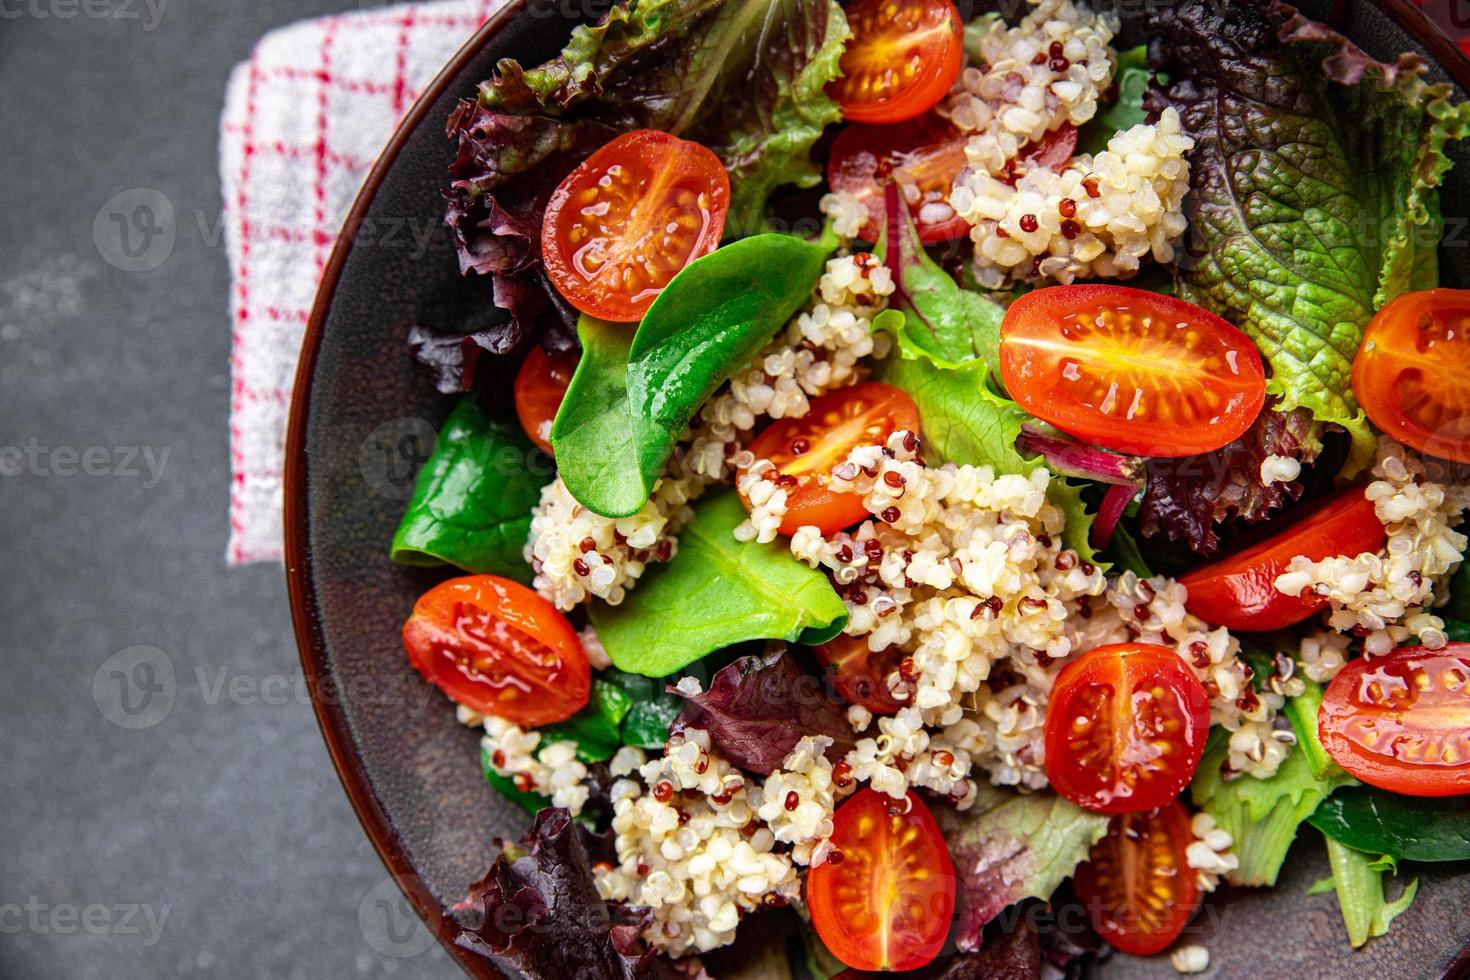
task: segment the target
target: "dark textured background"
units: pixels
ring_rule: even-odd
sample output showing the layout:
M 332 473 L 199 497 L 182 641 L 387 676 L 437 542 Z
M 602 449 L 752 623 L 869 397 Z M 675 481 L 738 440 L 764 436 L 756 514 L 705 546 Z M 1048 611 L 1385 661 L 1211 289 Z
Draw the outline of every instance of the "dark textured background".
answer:
M 143 0 L 90 0 L 91 17 L 74 0 L 4 0 L 0 16 L 0 447 L 103 447 L 116 464 L 130 445 L 169 453 L 159 483 L 143 476 L 0 475 L 0 881 L 0 979 L 198 976 L 291 978 L 452 977 L 460 974 L 406 910 L 350 810 L 305 699 L 279 564 L 226 569 L 229 369 L 228 275 L 219 222 L 218 122 L 228 72 L 272 26 L 350 6 L 353 0 L 168 0 L 155 24 Z M 133 187 L 157 188 L 175 205 L 179 236 L 169 260 L 152 272 L 122 272 L 105 261 L 93 241 L 93 219 L 112 195 Z M 178 694 L 168 715 L 146 730 L 124 730 L 107 721 L 93 697 L 93 676 L 110 655 L 141 644 L 160 649 L 175 668 Z M 129 905 L 169 912 L 153 944 L 142 912 L 128 921 Z M 221 677 L 241 677 L 234 696 L 212 692 Z

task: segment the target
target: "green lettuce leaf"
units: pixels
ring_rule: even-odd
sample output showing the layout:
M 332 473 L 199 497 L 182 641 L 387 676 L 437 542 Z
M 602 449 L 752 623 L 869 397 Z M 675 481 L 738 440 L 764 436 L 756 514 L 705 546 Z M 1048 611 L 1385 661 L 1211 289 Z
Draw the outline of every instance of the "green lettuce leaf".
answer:
M 541 213 L 550 190 L 579 162 L 618 133 L 644 128 L 663 130 L 705 143 L 719 155 L 733 179 L 729 229 L 744 234 L 760 229 L 766 197 L 780 184 L 814 185 L 820 176 L 809 152 L 826 125 L 839 120 L 838 106 L 825 92 L 825 84 L 839 75 L 838 63 L 849 29 L 836 0 L 629 0 L 614 5 L 597 25 L 578 27 L 561 53 L 541 66 L 527 68 L 507 58 L 480 88 L 477 102 L 463 101 L 449 121 L 448 135 L 459 142 L 446 215 L 464 271 L 493 275 L 496 305 L 512 315 L 475 336 L 479 346 L 494 353 L 506 353 L 527 337 L 558 328 L 570 335 L 576 316 L 544 278 L 540 255 Z
M 1321 780 L 1313 774 L 1306 750 L 1291 750 L 1274 775 L 1264 780 L 1244 773 L 1227 782 L 1221 769 L 1228 756 L 1228 738 L 1222 729 L 1213 734 L 1191 784 L 1193 802 L 1216 819 L 1218 825 L 1232 835 L 1239 867 L 1225 876 L 1230 883 L 1251 886 L 1274 885 L 1299 826 L 1335 788 L 1353 781 L 1342 774 Z
M 1251 335 L 1272 367 L 1268 391 L 1279 396 L 1278 411 L 1306 407 L 1319 421 L 1345 426 L 1355 438 L 1350 468 L 1361 466 L 1371 455 L 1372 436 L 1351 391 L 1350 368 L 1366 325 L 1378 307 L 1406 291 L 1436 284 L 1435 255 L 1442 229 L 1436 191 L 1450 165 L 1443 146 L 1470 133 L 1470 104 L 1451 105 L 1449 86 L 1427 84 L 1422 60 L 1409 54 L 1390 64 L 1377 63 L 1333 30 L 1264 0 L 1245 0 L 1223 5 L 1203 0 L 1153 6 L 1146 22 L 1175 84 L 1150 92 L 1149 109 L 1176 106 L 1196 146 L 1191 152 L 1191 194 L 1185 199 L 1192 235 L 1179 272 L 1181 295 L 1226 317 Z
M 642 508 L 696 410 L 719 386 L 751 359 L 808 299 L 836 242 L 809 242 L 793 236 L 770 233 L 735 241 L 691 263 L 664 288 L 638 326 L 609 324 L 584 316 L 577 327 L 585 352 L 550 431 L 561 478 L 576 500 L 596 513 L 611 517 L 629 516 Z
M 1048 900 L 1057 887 L 1087 858 L 1091 847 L 1108 831 L 1108 816 L 1092 813 L 1051 792 L 1019 794 L 983 785 L 973 809 L 955 815 L 945 833 L 959 882 L 957 905 L 958 924 L 953 936 L 961 951 L 978 948 L 984 926 L 1010 905 L 1028 896 Z
M 624 671 L 651 677 L 664 677 L 715 650 L 750 639 L 779 639 L 816 645 L 832 639 L 846 623 L 847 610 L 826 577 L 793 557 L 783 543 L 737 542 L 732 532 L 748 516 L 733 489 L 711 493 L 695 504 L 696 518 L 681 532 L 677 554 L 669 562 L 649 567 L 639 584 L 619 606 L 593 605 L 588 614 L 613 664 Z
M 1383 878 L 1385 871 L 1394 867 L 1391 861 L 1352 849 L 1329 837 L 1326 841 L 1334 886 L 1345 927 L 1353 948 L 1360 948 L 1371 938 L 1384 935 L 1395 918 L 1409 908 L 1417 893 L 1418 879 L 1411 881 L 1405 888 L 1399 898 L 1391 902 L 1386 899 Z
M 533 574 L 523 555 L 530 528 L 531 513 L 553 472 L 551 461 L 525 436 L 517 423 L 491 419 L 473 394 L 462 397 L 438 434 L 433 452 L 417 475 L 413 495 L 392 540 L 390 558 L 396 563 L 417 566 L 452 564 L 470 572 L 498 574 L 529 585 Z

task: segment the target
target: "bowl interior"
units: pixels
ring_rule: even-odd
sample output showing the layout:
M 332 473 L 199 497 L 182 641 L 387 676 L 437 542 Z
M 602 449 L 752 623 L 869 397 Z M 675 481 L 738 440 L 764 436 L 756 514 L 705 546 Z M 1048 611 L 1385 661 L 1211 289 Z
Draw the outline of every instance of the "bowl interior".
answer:
M 320 721 L 347 789 L 375 845 L 431 926 L 445 936 L 453 929 L 442 916 L 494 859 L 496 836 L 516 836 L 528 822 L 524 813 L 491 790 L 479 774 L 477 733 L 457 723 L 449 704 L 408 668 L 398 634 L 417 596 L 447 573 L 402 568 L 387 561 L 387 547 L 420 463 L 451 403 L 435 391 L 406 354 L 405 335 L 414 322 L 452 329 L 493 315 L 486 281 L 461 277 L 442 219 L 441 191 L 453 150 L 442 128 L 457 98 L 470 96 L 502 56 L 534 64 L 556 53 L 573 25 L 567 4 L 513 2 L 454 62 L 426 95 L 366 186 L 353 217 L 362 223 L 328 268 L 305 348 L 293 420 L 287 488 L 288 567 L 305 669 L 313 684 Z M 1441 976 L 1470 937 L 1470 877 L 1442 867 L 1415 870 L 1424 880 L 1419 898 L 1388 934 L 1357 954 L 1349 951 L 1332 894 L 1304 897 L 1307 886 L 1328 873 L 1317 832 L 1307 829 L 1277 889 L 1219 892 L 1199 919 L 1198 941 L 1208 945 L 1220 975 Z M 1421 48 L 1379 6 L 1347 3 L 1338 24 L 1379 58 Z M 1470 162 L 1463 146 L 1442 201 L 1452 239 L 1442 254 L 1446 283 L 1465 286 L 1468 273 L 1457 249 L 1470 206 Z M 1105 975 L 1174 977 L 1167 959 L 1139 960 L 1117 955 L 1098 968 Z M 467 971 L 494 976 L 487 964 L 456 952 Z M 1308 3 L 1305 12 L 1323 19 L 1329 5 Z

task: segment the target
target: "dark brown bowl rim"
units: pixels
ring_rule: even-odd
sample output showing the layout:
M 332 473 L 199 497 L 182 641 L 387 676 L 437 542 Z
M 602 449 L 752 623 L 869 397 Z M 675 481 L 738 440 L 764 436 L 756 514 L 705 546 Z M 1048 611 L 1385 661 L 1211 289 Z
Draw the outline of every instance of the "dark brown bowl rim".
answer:
M 321 686 L 331 672 L 317 614 L 316 594 L 311 575 L 306 454 L 305 449 L 312 380 L 329 310 L 356 235 L 382 183 L 411 136 L 484 45 L 523 10 L 528 0 L 512 0 L 483 24 L 426 87 L 401 121 L 364 181 L 345 220 L 321 278 L 305 330 L 292 394 L 284 466 L 284 561 L 293 624 L 303 668 L 320 729 L 335 768 L 360 823 L 393 878 L 435 937 L 471 977 L 496 977 L 498 972 L 486 959 L 454 944 L 455 921 L 421 881 L 389 818 L 375 796 L 367 770 L 354 748 L 341 698 L 323 695 Z M 1462 89 L 1470 93 L 1470 58 L 1410 0 L 1372 0 L 1377 6 L 1418 43 Z M 1470 975 L 1470 948 L 1468 944 L 1451 963 L 1443 976 L 1458 978 Z M 1335 0 L 1332 21 L 1337 20 L 1348 0 Z

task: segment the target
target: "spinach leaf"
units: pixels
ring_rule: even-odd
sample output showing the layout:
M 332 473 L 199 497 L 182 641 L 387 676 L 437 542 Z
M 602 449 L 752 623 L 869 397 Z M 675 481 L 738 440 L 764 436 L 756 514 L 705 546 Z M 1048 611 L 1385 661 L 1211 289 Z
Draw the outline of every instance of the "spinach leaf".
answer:
M 1451 642 L 1470 642 L 1470 622 L 1447 618 L 1443 618 L 1446 634 Z
M 1147 63 L 1147 48 L 1145 44 L 1117 53 L 1114 81 L 1117 93 L 1115 100 L 1080 128 L 1078 134 L 1077 152 L 1096 155 L 1106 150 L 1112 136 L 1147 121 L 1143 102 L 1149 86 L 1151 72 Z M 1137 286 L 1135 281 L 1128 285 Z
M 390 558 L 399 564 L 424 566 L 449 563 L 474 573 L 494 573 L 529 584 L 533 573 L 522 555 L 529 532 L 531 513 L 553 472 L 551 461 L 522 433 L 518 425 L 489 418 L 473 394 L 462 397 L 439 433 L 433 452 L 417 476 L 413 496 L 392 540 Z
M 623 743 L 620 727 L 633 705 L 632 697 L 619 685 L 597 674 L 592 681 L 588 705 L 566 720 L 539 728 L 543 745 L 557 741 L 570 740 L 577 743 L 577 758 L 584 763 L 603 761 L 611 757 Z
M 959 923 L 954 939 L 962 951 L 978 948 L 985 925 L 1013 903 L 1029 896 L 1048 901 L 1055 890 L 1088 857 L 1089 849 L 1107 832 L 1108 816 L 1088 812 L 1052 792 L 1019 794 L 982 785 L 975 806 L 959 815 L 945 835 L 957 869 L 961 869 L 957 910 Z
M 635 464 L 636 448 L 627 395 L 628 358 L 633 332 L 632 325 L 611 323 L 584 315 L 576 327 L 583 352 L 550 431 L 559 475 L 575 498 L 597 513 L 622 517 L 639 511 L 650 495 Z
M 1336 791 L 1321 804 L 1309 819 L 1310 823 L 1329 837 L 1359 851 L 1388 855 L 1395 859 L 1429 862 L 1470 860 L 1470 797 L 1428 798 L 1403 796 L 1368 786 L 1349 786 Z
M 578 328 L 590 355 L 580 363 L 552 428 L 551 438 L 563 480 L 574 497 L 593 512 L 611 517 L 629 516 L 641 509 L 695 411 L 730 376 L 745 365 L 808 299 L 835 244 L 829 237 L 814 243 L 789 235 L 763 234 L 731 243 L 691 263 L 672 280 L 651 306 L 624 349 L 622 340 L 630 328 L 591 322 L 585 316 Z
M 617 687 L 627 697 L 628 709 L 622 720 L 621 739 L 624 744 L 646 749 L 662 749 L 669 733 L 670 726 L 679 713 L 684 703 L 678 696 L 668 693 L 667 688 L 678 681 L 680 677 L 652 678 L 610 667 L 597 674 L 601 679 Z
M 1447 602 L 1439 611 L 1442 616 L 1465 622 L 1470 622 L 1470 561 L 1463 561 L 1448 583 L 1449 598 Z
M 1394 919 L 1408 909 L 1417 894 L 1418 880 L 1411 881 L 1397 900 L 1390 902 L 1386 899 L 1383 886 L 1384 862 L 1345 846 L 1329 837 L 1326 841 L 1334 886 L 1346 930 L 1353 948 L 1360 948 L 1371 938 L 1384 935 Z
M 520 790 L 511 779 L 496 772 L 490 762 L 490 754 L 482 745 L 481 754 L 482 771 L 488 783 L 500 794 L 515 803 L 527 812 L 534 814 L 551 804 L 550 799 L 542 794 Z
M 1267 391 L 1279 397 L 1278 410 L 1307 407 L 1318 421 L 1345 425 L 1354 436 L 1353 469 L 1370 459 L 1374 439 L 1351 392 L 1350 369 L 1365 327 L 1376 309 L 1403 292 L 1435 285 L 1435 255 L 1442 229 L 1436 190 L 1450 166 L 1444 144 L 1470 134 L 1470 104 L 1450 104 L 1451 87 L 1425 83 L 1422 59 L 1406 54 L 1393 64 L 1378 64 L 1332 29 L 1295 14 L 1290 7 L 1258 1 L 1217 5 L 1209 0 L 1152 6 L 1145 25 L 1176 84 L 1150 91 L 1150 110 L 1175 106 L 1196 145 L 1189 155 L 1191 192 L 1185 200 L 1192 236 L 1179 274 L 1182 296 L 1228 318 L 1252 337 L 1272 367 Z
M 824 575 L 799 562 L 781 543 L 737 542 L 732 532 L 747 516 L 733 489 L 709 494 L 695 505 L 696 517 L 681 533 L 678 551 L 671 561 L 648 569 L 638 587 L 618 606 L 593 605 L 588 614 L 613 664 L 623 670 L 647 676 L 664 677 L 718 648 L 751 639 L 781 639 L 819 645 L 835 636 L 846 622 L 846 608 Z
M 618 133 L 641 128 L 659 129 L 700 141 L 719 154 L 733 180 L 729 227 L 745 232 L 758 226 L 767 195 L 781 183 L 813 186 L 821 176 L 809 152 L 826 125 L 838 121 L 838 106 L 826 93 L 825 84 L 840 74 L 838 63 L 849 28 L 836 0 L 628 0 L 613 4 L 597 25 L 577 27 L 561 54 L 536 68 L 503 59 L 474 102 L 463 101 L 449 121 L 449 136 L 459 142 L 446 216 L 464 271 L 494 276 L 495 304 L 512 314 L 475 337 L 481 347 L 499 354 L 542 332 L 571 331 L 576 316 L 544 278 L 540 252 L 541 213 L 550 190 L 578 163 Z

